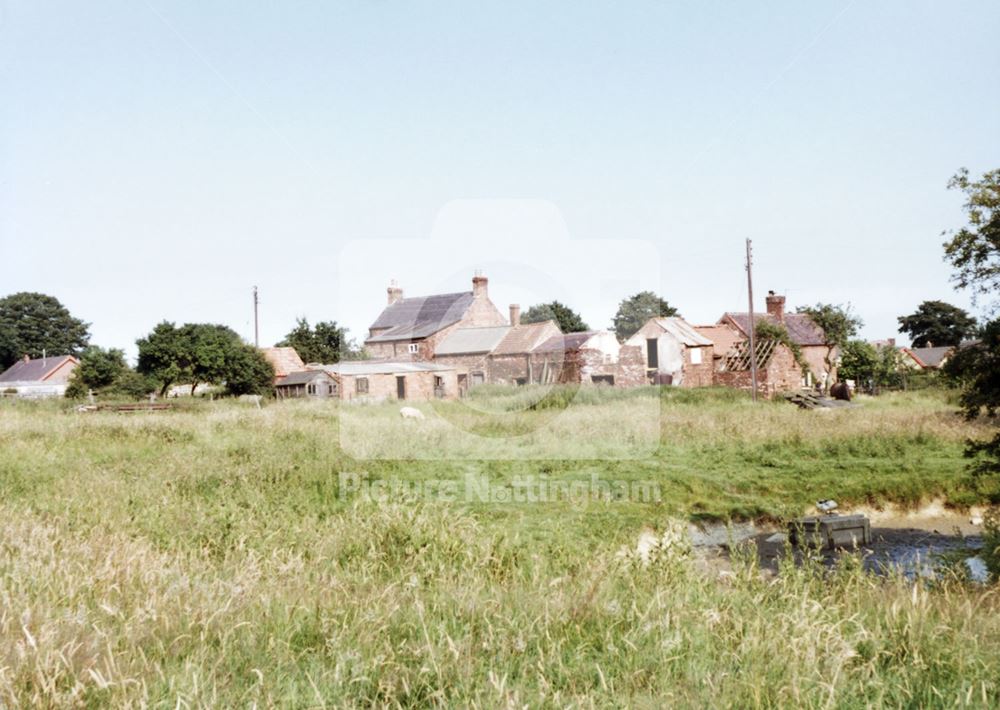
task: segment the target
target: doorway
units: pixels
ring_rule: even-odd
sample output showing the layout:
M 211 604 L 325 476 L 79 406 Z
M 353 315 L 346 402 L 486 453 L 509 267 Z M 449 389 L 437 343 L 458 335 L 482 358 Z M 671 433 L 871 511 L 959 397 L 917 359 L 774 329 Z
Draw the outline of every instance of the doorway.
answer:
M 396 383 L 397 399 L 401 400 L 405 399 L 405 376 L 396 376 Z

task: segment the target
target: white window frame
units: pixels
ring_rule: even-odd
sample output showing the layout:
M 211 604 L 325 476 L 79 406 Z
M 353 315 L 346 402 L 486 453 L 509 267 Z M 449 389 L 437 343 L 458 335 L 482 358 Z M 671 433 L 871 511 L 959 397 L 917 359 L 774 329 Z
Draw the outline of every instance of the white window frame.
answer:
M 417 354 L 419 351 L 419 345 L 416 343 L 409 343 L 408 346 L 408 352 L 411 354 Z

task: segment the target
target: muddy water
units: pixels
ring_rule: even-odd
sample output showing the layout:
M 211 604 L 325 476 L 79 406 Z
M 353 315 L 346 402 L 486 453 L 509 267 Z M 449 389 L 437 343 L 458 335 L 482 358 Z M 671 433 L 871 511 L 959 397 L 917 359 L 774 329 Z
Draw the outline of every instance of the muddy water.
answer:
M 864 514 L 871 520 L 872 543 L 856 550 L 863 556 L 865 568 L 881 575 L 895 570 L 911 577 L 933 577 L 948 563 L 960 563 L 963 558 L 971 558 L 966 564 L 969 575 L 972 579 L 983 578 L 984 568 L 976 553 L 982 546 L 982 527 L 969 522 L 981 516 L 981 511 L 960 514 L 946 509 L 938 502 L 933 502 L 917 510 L 909 511 L 856 508 L 838 511 L 842 514 Z M 750 522 L 730 525 L 691 526 L 691 538 L 698 556 L 708 568 L 723 571 L 729 567 L 729 545 L 752 540 L 756 545 L 761 567 L 766 573 L 776 574 L 780 559 L 788 553 L 784 529 L 773 526 L 757 526 Z M 844 551 L 823 551 L 823 561 L 832 566 Z

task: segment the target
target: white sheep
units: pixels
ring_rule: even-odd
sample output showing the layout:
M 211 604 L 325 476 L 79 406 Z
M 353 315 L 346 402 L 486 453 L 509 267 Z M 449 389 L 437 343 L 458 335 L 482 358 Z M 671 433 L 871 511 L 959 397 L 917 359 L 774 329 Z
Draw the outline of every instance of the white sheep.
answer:
M 400 409 L 400 414 L 403 419 L 417 419 L 421 420 L 425 419 L 424 414 L 417 408 L 407 406 Z

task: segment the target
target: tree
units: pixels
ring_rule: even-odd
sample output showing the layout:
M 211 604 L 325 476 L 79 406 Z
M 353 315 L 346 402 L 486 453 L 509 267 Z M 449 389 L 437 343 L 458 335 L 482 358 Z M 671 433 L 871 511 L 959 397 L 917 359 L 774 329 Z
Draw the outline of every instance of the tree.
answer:
M 550 303 L 533 305 L 520 317 L 523 324 L 542 322 L 554 319 L 563 333 L 580 332 L 589 330 L 589 326 L 582 320 L 581 316 L 567 306 L 556 300 Z
M 677 309 L 651 291 L 642 291 L 628 298 L 622 300 L 613 319 L 613 327 L 620 342 L 626 340 L 639 330 L 650 318 L 674 316 L 678 314 Z
M 951 238 L 944 243 L 945 259 L 957 270 L 952 279 L 958 288 L 970 289 L 974 302 L 983 295 L 992 301 L 988 305 L 991 311 L 996 311 L 997 297 L 1000 292 L 1000 168 L 987 172 L 977 181 L 970 180 L 968 170 L 962 167 L 948 182 L 948 189 L 958 189 L 965 193 L 966 201 L 963 208 L 967 216 L 968 223 L 956 232 L 951 232 Z
M 4 370 L 25 354 L 33 358 L 42 357 L 44 353 L 50 356 L 65 355 L 78 355 L 87 344 L 89 339 L 88 324 L 76 318 L 54 297 L 39 293 L 19 292 L 0 299 L 0 364 Z
M 186 324 L 179 328 L 168 322 L 162 322 L 156 326 L 150 335 L 137 341 L 139 350 L 138 369 L 140 373 L 155 378 L 161 385 L 160 394 L 164 395 L 172 384 L 180 382 L 190 383 L 193 395 L 199 383 L 222 384 L 229 377 L 241 377 L 234 369 L 237 363 L 245 364 L 247 360 L 239 358 L 237 351 L 245 345 L 236 332 L 226 326 L 213 324 Z
M 969 315 L 965 310 L 941 301 L 924 301 L 914 313 L 897 319 L 900 325 L 899 332 L 910 334 L 913 347 L 923 347 L 931 345 L 955 346 L 976 333 L 977 327 L 976 319 Z
M 128 369 L 123 350 L 117 349 L 104 349 L 98 346 L 91 345 L 84 349 L 79 359 L 79 364 L 74 371 L 67 389 L 67 397 L 77 397 L 86 395 L 88 391 L 99 391 L 113 385 Z
M 902 367 L 898 352 L 894 346 L 876 346 L 861 340 L 849 340 L 842 349 L 839 376 L 843 379 L 852 379 L 860 386 L 866 385 L 873 389 L 877 387 L 898 387 L 902 382 Z
M 834 368 L 833 364 L 835 352 L 844 348 L 849 339 L 855 336 L 863 325 L 863 321 L 856 314 L 852 313 L 850 304 L 840 305 L 818 303 L 814 306 L 805 306 L 797 308 L 797 312 L 807 314 L 817 326 L 824 330 L 827 349 L 824 359 L 828 372 L 832 373 Z
M 230 352 L 227 358 L 226 368 L 225 385 L 226 392 L 231 395 L 238 395 L 251 394 L 263 395 L 272 393 L 275 374 L 273 366 L 256 347 L 248 345 L 242 345 Z
M 336 363 L 342 360 L 359 359 L 360 350 L 348 335 L 347 329 L 341 327 L 334 321 L 318 322 L 313 329 L 305 318 L 298 318 L 294 327 L 277 346 L 282 347 L 294 347 L 304 362 L 327 363 Z

